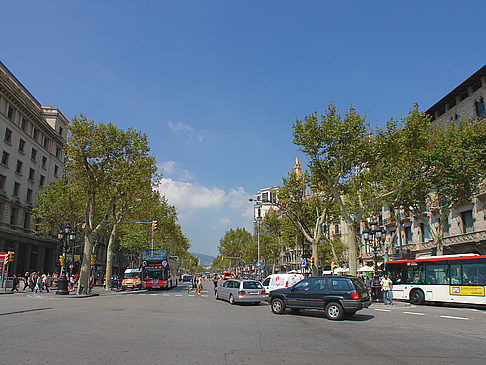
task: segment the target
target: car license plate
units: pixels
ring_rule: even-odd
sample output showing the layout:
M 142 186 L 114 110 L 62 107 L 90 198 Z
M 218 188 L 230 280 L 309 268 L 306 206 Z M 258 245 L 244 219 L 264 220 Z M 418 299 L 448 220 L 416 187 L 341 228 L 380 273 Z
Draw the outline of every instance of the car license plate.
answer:
M 257 295 L 260 293 L 256 292 L 250 292 L 249 295 Z

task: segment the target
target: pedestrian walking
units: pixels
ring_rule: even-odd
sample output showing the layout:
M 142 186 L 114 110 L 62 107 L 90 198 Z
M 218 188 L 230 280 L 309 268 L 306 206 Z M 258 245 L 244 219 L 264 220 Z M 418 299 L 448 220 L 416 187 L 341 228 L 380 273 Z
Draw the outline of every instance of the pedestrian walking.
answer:
M 35 289 L 34 290 L 36 294 L 39 290 L 39 292 L 42 293 L 42 278 L 40 274 L 37 274 L 36 277 L 35 285 Z
M 47 277 L 44 273 L 42 276 L 42 289 L 46 291 L 46 292 L 50 292 L 49 291 L 47 283 Z
M 381 286 L 382 293 L 383 291 L 383 296 L 384 304 L 386 305 L 388 300 L 390 305 L 392 305 L 392 292 L 391 288 L 393 284 L 392 280 L 388 278 L 387 274 L 386 273 L 380 282 Z
M 192 280 L 192 285 L 190 289 L 189 288 L 188 293 L 192 290 L 196 290 L 197 282 L 197 276 L 194 272 Z
M 196 292 L 199 296 L 200 295 L 203 285 L 203 279 L 202 275 L 199 275 L 197 280 L 197 284 L 195 285 L 197 285 Z
M 14 275 L 13 277 L 12 284 L 12 288 L 11 290 L 12 292 L 17 291 L 18 293 L 18 287 L 17 289 L 18 283 L 18 279 L 16 275 Z
M 25 293 L 27 287 L 28 289 L 29 287 L 29 281 L 30 277 L 29 272 L 26 272 L 24 275 L 24 286 L 23 290 Z
M 217 286 L 218 284 L 218 280 L 219 282 L 218 277 L 216 273 L 213 277 L 212 281 L 213 281 L 214 289 L 215 295 L 216 293 Z

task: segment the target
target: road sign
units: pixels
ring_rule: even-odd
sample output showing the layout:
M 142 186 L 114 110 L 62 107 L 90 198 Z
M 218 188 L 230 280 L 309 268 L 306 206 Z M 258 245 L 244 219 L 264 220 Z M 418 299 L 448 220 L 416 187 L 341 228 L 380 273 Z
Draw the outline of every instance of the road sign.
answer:
M 301 261 L 301 265 L 302 267 L 306 266 L 306 258 L 302 258 Z
M 257 263 L 257 268 L 260 269 L 261 267 L 261 263 L 259 263 L 261 262 Z
M 0 252 L 0 259 L 2 262 L 5 258 L 7 254 L 6 252 Z

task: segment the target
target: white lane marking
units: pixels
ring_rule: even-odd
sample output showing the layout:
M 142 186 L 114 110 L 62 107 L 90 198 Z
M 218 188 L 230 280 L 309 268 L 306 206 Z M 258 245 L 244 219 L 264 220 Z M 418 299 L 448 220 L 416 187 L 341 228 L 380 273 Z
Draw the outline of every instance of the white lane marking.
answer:
M 377 311 L 390 312 L 391 310 L 390 309 L 386 309 L 372 308 L 373 310 Z
M 194 297 L 196 295 L 194 294 L 188 294 L 188 296 Z
M 161 294 L 164 296 L 170 296 L 170 294 Z
M 407 314 L 417 315 L 424 316 L 427 314 L 416 312 L 411 312 L 405 311 L 402 313 Z
M 174 296 L 178 297 L 182 297 L 182 294 L 177 294 Z
M 442 318 L 453 319 L 465 320 L 469 320 L 469 318 L 462 317 L 448 316 L 443 315 L 439 316 Z
M 157 296 L 159 294 L 149 294 L 152 296 Z
M 201 297 L 208 297 L 208 295 L 206 295 L 202 294 Z

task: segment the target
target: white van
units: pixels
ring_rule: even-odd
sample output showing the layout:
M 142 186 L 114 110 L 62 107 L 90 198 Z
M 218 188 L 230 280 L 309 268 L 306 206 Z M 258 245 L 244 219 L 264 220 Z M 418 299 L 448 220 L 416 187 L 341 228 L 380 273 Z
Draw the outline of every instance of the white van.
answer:
M 297 273 L 282 273 L 278 274 L 273 274 L 264 279 L 262 283 L 265 289 L 265 293 L 267 294 L 271 291 L 281 288 L 290 287 L 294 285 L 304 279 L 304 275 Z
M 140 269 L 126 269 L 124 275 L 122 283 L 122 290 L 131 289 L 140 289 L 142 288 L 141 275 L 142 270 Z

